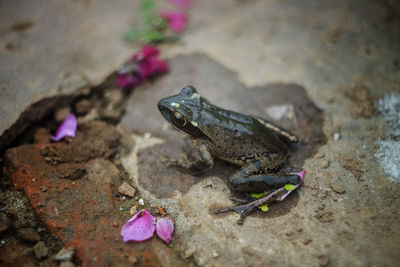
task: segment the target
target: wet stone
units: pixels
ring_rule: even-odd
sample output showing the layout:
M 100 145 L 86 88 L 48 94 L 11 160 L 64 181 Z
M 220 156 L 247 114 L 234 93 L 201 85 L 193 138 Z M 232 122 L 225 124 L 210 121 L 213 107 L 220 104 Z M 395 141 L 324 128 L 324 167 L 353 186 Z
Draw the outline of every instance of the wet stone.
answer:
M 48 249 L 43 241 L 39 241 L 33 248 L 34 253 L 37 259 L 40 260 L 48 256 Z
M 198 176 L 183 172 L 175 168 L 166 167 L 169 161 L 179 159 L 185 154 L 190 158 L 196 158 L 196 153 L 190 141 L 183 138 L 181 133 L 169 126 L 156 107 L 159 100 L 167 96 L 179 93 L 182 88 L 187 85 L 187 81 L 196 81 L 195 86 L 199 94 L 221 107 L 246 114 L 259 116 L 269 120 L 294 133 L 299 137 L 300 143 L 290 153 L 289 166 L 301 166 L 305 160 L 315 154 L 320 146 L 326 142 L 326 138 L 322 131 L 323 114 L 307 95 L 306 90 L 300 86 L 292 84 L 269 84 L 250 89 L 239 82 L 234 74 L 206 56 L 199 54 L 188 56 L 178 56 L 169 61 L 172 75 L 163 76 L 148 87 L 140 87 L 135 90 L 127 105 L 126 114 L 122 117 L 121 126 L 143 134 L 151 132 L 151 136 L 160 137 L 168 141 L 163 144 L 142 150 L 138 155 L 140 184 L 147 190 L 159 197 L 170 197 L 177 191 L 184 193 L 199 181 Z M 221 177 L 228 177 L 238 168 L 217 160 L 213 169 L 204 171 L 203 177 L 214 175 Z M 281 116 L 278 121 L 268 116 L 269 107 L 283 107 L 291 106 L 292 116 Z M 196 66 L 195 70 L 187 66 Z

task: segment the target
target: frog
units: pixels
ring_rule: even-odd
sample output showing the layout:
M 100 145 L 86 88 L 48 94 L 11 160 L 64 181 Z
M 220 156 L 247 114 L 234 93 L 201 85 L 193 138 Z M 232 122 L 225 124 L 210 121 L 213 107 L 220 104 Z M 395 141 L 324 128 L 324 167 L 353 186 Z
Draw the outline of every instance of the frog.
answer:
M 160 113 L 171 126 L 189 137 L 198 153 L 198 157 L 192 161 L 186 158 L 172 161 L 170 165 L 196 173 L 213 167 L 215 157 L 235 165 L 240 168 L 228 178 L 228 187 L 233 194 L 245 195 L 245 198 L 232 197 L 238 204 L 231 207 L 221 208 L 213 211 L 217 214 L 229 211 L 236 211 L 240 216 L 238 224 L 242 224 L 245 218 L 256 209 L 274 201 L 282 201 L 291 191 L 285 190 L 285 185 L 293 185 L 296 189 L 302 182 L 305 172 L 293 172 L 281 171 L 286 164 L 291 146 L 299 142 L 298 137 L 290 132 L 269 121 L 259 117 L 240 113 L 211 104 L 206 98 L 201 96 L 193 86 L 185 86 L 178 94 L 162 98 L 157 105 Z M 264 196 L 257 199 L 250 196 L 255 193 L 264 193 Z

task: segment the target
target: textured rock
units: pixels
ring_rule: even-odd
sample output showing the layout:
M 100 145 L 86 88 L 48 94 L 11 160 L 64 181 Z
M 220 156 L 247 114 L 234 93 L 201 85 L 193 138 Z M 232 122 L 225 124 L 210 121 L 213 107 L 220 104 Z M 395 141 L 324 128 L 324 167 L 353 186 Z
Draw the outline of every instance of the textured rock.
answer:
M 43 241 L 39 241 L 38 244 L 37 242 L 33 248 L 34 253 L 37 259 L 40 260 L 47 257 L 48 255 L 48 249 Z
M 40 235 L 32 228 L 21 228 L 18 233 L 20 238 L 25 241 L 32 243 L 35 243 L 39 241 L 40 239 Z
M 7 216 L 6 214 L 2 213 L 0 213 L 0 234 L 4 231 L 6 231 L 9 227 L 11 225 L 11 221 Z
M 130 197 L 134 197 L 136 190 L 128 184 L 124 182 L 125 183 L 123 183 L 118 187 L 118 191 L 120 194 L 125 195 Z
M 75 249 L 74 247 L 71 247 L 67 248 L 63 248 L 58 252 L 54 258 L 55 260 L 60 261 L 70 261 L 75 253 Z
M 66 105 L 77 95 L 86 93 L 85 89 L 90 86 L 99 84 L 112 72 L 124 63 L 131 55 L 136 48 L 126 43 L 122 37 L 129 26 L 131 20 L 137 13 L 137 1 L 116 0 L 112 2 L 104 1 L 98 1 L 88 4 L 81 2 L 57 2 L 42 0 L 40 4 L 22 0 L 17 6 L 13 1 L 2 1 L 0 11 L 0 37 L 3 41 L 0 47 L 0 79 L 1 87 L 0 110 L 0 151 L 33 122 L 42 118 L 59 105 Z M 24 111 L 29 107 L 29 112 Z
M 133 257 L 147 267 L 160 264 L 160 258 L 177 264 L 181 261 L 171 249 L 166 247 L 158 248 L 159 240 L 154 240 L 141 244 L 126 244 L 121 241 L 120 230 L 124 222 L 120 217 L 119 211 L 115 208 L 114 197 L 117 192 L 116 188 L 120 183 L 120 172 L 114 164 L 107 160 L 113 150 L 118 142 L 119 135 L 116 127 L 99 122 L 93 122 L 78 129 L 76 137 L 70 142 L 60 142 L 52 144 L 25 145 L 17 148 L 7 150 L 5 157 L 5 162 L 13 184 L 16 190 L 23 190 L 28 198 L 33 209 L 49 230 L 59 238 L 68 247 L 75 247 L 77 260 L 81 266 L 98 266 L 115 265 L 120 262 L 130 263 Z M 39 241 L 40 237 L 33 229 L 23 229 L 22 234 L 23 238 L 32 242 Z M 89 140 L 83 148 L 84 140 Z M 81 146 L 74 142 L 79 141 Z

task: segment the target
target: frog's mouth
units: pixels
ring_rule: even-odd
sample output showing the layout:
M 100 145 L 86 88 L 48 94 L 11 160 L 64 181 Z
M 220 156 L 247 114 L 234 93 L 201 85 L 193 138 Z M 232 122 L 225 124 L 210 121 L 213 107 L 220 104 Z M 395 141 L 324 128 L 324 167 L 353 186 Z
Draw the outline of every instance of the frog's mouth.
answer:
M 184 133 L 189 135 L 194 138 L 198 138 L 205 137 L 205 135 L 196 127 L 190 122 L 187 119 L 184 115 L 177 111 L 164 106 L 165 105 L 158 105 L 159 110 L 160 112 L 167 121 L 176 129 Z

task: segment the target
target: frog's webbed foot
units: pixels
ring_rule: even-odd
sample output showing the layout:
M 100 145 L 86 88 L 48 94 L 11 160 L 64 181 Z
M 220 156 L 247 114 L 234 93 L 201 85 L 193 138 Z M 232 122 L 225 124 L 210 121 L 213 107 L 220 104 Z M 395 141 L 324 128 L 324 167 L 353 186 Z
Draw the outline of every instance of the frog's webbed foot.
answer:
M 240 217 L 237 223 L 240 225 L 243 224 L 245 218 L 255 210 L 259 207 L 269 203 L 273 201 L 282 201 L 281 196 L 287 191 L 283 188 L 280 188 L 263 197 L 247 203 L 219 209 L 215 210 L 214 213 L 217 214 L 230 211 L 234 211 L 238 213 Z

